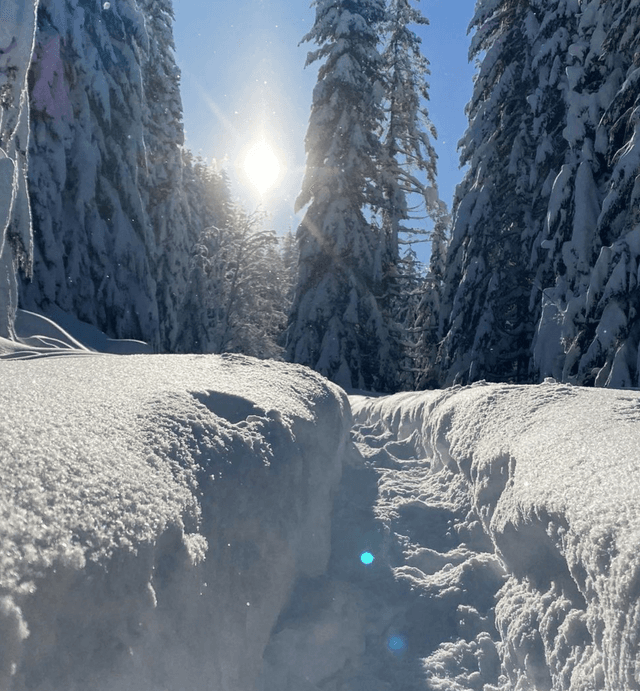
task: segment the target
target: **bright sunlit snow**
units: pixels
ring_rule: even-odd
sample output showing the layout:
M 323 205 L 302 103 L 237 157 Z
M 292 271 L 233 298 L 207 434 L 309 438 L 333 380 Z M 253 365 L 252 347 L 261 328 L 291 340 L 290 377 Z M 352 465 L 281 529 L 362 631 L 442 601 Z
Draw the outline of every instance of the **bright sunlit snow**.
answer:
M 350 396 L 353 419 L 343 392 L 306 368 L 236 356 L 120 356 L 91 353 L 98 336 L 85 333 L 85 344 L 37 315 L 20 314 L 21 339 L 0 360 L 0 517 L 0 690 L 5 691 L 182 691 L 186 690 L 345 691 L 352 689 L 444 691 L 589 690 L 618 691 L 637 688 L 640 608 L 640 470 L 637 459 L 640 394 L 636 391 L 582 389 L 549 381 L 539 386 L 485 385 L 375 398 Z

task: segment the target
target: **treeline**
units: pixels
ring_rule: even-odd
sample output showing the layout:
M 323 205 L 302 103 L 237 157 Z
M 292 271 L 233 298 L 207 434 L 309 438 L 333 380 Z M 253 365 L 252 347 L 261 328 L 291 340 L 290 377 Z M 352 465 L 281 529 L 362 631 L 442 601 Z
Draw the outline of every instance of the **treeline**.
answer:
M 470 126 L 462 142 L 462 161 L 469 169 L 455 196 L 453 233 L 441 287 L 439 352 L 433 368 L 441 385 L 478 380 L 536 382 L 548 376 L 577 384 L 620 387 L 640 385 L 640 292 L 638 271 L 640 256 L 639 198 L 640 148 L 639 142 L 640 4 L 637 0 L 505 0 L 477 3 L 471 54 L 481 60 L 469 109 Z
M 172 0 L 131 0 L 109 3 L 39 0 L 34 50 L 29 72 L 30 123 L 28 185 L 31 204 L 33 242 L 30 260 L 21 273 L 20 305 L 44 313 L 53 304 L 117 338 L 137 338 L 151 343 L 158 352 L 242 352 L 262 357 L 279 357 L 296 261 L 291 237 L 279 240 L 260 218 L 247 214 L 233 201 L 226 175 L 185 150 L 179 72 L 174 57 Z
M 117 337 L 144 339 L 160 352 L 243 352 L 260 357 L 282 357 L 314 368 L 345 387 L 390 391 L 486 380 L 535 383 L 548 376 L 583 385 L 640 386 L 640 262 L 639 169 L 640 0 L 477 0 L 470 56 L 479 63 L 460 152 L 466 171 L 449 214 L 438 196 L 434 127 L 427 112 L 429 64 L 414 28 L 428 22 L 411 0 L 316 0 L 314 25 L 304 39 L 314 45 L 307 62 L 320 65 L 306 140 L 307 166 L 297 207 L 306 212 L 296 236 L 279 237 L 260 219 L 233 202 L 225 174 L 192 157 L 184 147 L 179 73 L 174 57 L 172 0 L 124 0 L 111 4 L 76 0 L 4 1 L 0 70 L 0 336 L 11 337 L 18 292 L 22 307 L 44 311 L 53 304 Z M 431 260 L 424 271 L 410 248 L 419 237 L 431 241 Z
M 469 126 L 460 144 L 461 163 L 468 167 L 454 198 L 450 241 L 436 215 L 432 261 L 420 303 L 409 322 L 402 323 L 400 306 L 411 302 L 416 294 L 398 290 L 402 270 L 390 221 L 406 201 L 406 163 L 415 163 L 415 157 L 402 158 L 404 135 L 385 149 L 399 132 L 396 107 L 407 118 L 425 71 L 415 59 L 404 72 L 391 62 L 411 47 L 411 32 L 401 33 L 408 17 L 414 25 L 421 21 L 407 0 L 343 2 L 339 0 L 317 0 L 315 26 L 308 38 L 320 45 L 309 59 L 322 59 L 307 138 L 309 164 L 300 202 L 310 204 L 300 231 L 302 272 L 294 314 L 300 325 L 288 352 L 292 359 L 310 365 L 347 386 L 392 390 L 402 387 L 444 386 L 481 380 L 535 383 L 549 376 L 579 385 L 640 386 L 640 144 L 640 1 L 631 0 L 477 0 L 469 58 L 479 61 L 472 98 L 468 106 Z M 415 128 L 428 150 L 427 129 Z M 380 255 L 387 258 L 381 273 L 375 262 Z M 400 362 L 411 376 L 403 381 Z

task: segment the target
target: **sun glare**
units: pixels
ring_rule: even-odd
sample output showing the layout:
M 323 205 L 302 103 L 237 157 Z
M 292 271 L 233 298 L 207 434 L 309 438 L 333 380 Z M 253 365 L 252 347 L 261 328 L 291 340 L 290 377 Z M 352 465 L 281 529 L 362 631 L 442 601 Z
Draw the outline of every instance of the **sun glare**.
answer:
M 260 194 L 263 195 L 278 182 L 281 172 L 281 164 L 276 154 L 273 149 L 267 141 L 261 140 L 253 145 L 247 152 L 244 159 L 244 170 L 250 181 Z

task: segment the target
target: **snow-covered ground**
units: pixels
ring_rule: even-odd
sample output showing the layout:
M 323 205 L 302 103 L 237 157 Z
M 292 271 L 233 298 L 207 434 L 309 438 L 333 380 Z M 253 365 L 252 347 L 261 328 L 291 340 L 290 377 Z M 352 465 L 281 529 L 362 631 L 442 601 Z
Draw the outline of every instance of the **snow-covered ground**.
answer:
M 0 361 L 0 671 L 0 689 L 80 690 L 253 689 L 270 632 L 299 578 L 323 574 L 330 551 L 331 494 L 338 485 L 350 420 L 344 393 L 307 369 L 237 357 L 157 356 L 117 356 L 67 352 L 66 357 L 33 357 Z
M 85 334 L 85 345 L 35 315 L 21 315 L 22 344 L 0 343 L 4 353 L 0 368 L 0 691 L 196 691 L 213 688 L 223 691 L 623 691 L 640 689 L 640 464 L 640 394 L 636 391 L 583 389 L 549 382 L 536 386 L 485 385 L 374 398 L 346 394 L 306 368 L 233 356 L 118 356 L 93 353 L 97 334 Z
M 640 394 L 636 391 L 584 389 L 548 382 L 538 386 L 479 385 L 437 392 L 398 395 L 382 399 L 352 399 L 359 448 L 373 463 L 379 476 L 375 513 L 385 532 L 384 550 L 396 580 L 403 582 L 419 604 L 407 610 L 405 627 L 409 651 L 420 660 L 423 688 L 444 691 L 547 691 L 628 690 L 640 688 L 639 628 L 640 624 Z

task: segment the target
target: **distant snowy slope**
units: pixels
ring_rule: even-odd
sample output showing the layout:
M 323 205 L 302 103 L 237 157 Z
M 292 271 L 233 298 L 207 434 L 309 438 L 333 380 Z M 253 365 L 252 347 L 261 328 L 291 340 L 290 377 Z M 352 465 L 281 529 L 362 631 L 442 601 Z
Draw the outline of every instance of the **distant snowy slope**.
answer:
M 635 391 L 585 389 L 547 383 L 537 386 L 484 385 L 374 399 L 352 397 L 358 444 L 380 474 L 375 511 L 387 534 L 386 558 L 397 578 L 431 601 L 431 626 L 439 628 L 440 645 L 427 628 L 408 642 L 411 655 L 421 657 L 427 689 L 441 691 L 586 690 L 629 691 L 640 688 L 640 642 L 637 633 L 640 622 L 640 394 Z
M 344 393 L 305 368 L 232 356 L 84 356 L 0 361 L 0 643 L 0 687 L 2 691 L 42 690 L 243 690 L 252 688 L 262 666 L 261 656 L 272 629 L 298 578 L 323 574 L 330 552 L 331 494 L 338 485 L 350 420 Z

